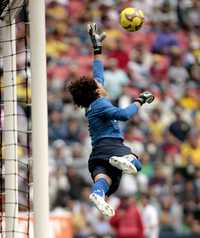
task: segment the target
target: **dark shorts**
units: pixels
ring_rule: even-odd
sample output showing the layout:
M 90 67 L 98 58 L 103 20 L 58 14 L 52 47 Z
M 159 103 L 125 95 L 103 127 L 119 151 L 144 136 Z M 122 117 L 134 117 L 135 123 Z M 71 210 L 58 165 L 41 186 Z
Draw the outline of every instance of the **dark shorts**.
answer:
M 89 159 L 88 168 L 89 166 L 89 171 L 91 174 L 93 181 L 95 176 L 101 173 L 108 175 L 111 178 L 112 182 L 108 192 L 107 191 L 106 195 L 109 196 L 112 194 L 118 189 L 120 182 L 122 174 L 122 171 L 116 168 L 109 163 L 109 158 L 113 156 L 123 156 L 128 154 L 132 154 L 131 149 L 123 144 L 123 141 L 120 139 L 107 138 L 109 139 L 103 139 L 98 142 L 93 149 Z

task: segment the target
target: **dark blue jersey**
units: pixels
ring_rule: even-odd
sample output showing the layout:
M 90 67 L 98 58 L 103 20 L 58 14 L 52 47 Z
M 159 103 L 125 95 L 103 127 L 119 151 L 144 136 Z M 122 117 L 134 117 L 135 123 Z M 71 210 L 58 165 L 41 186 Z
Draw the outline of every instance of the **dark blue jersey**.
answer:
M 138 108 L 135 103 L 130 104 L 127 108 L 124 108 L 124 109 L 113 106 L 110 100 L 104 97 L 101 97 L 92 102 L 87 110 L 86 114 L 89 124 L 89 130 L 92 141 L 92 145 L 94 146 L 100 139 L 105 138 L 119 138 L 123 139 L 123 135 L 120 129 L 118 121 L 126 121 L 132 117 L 138 110 Z M 101 83 L 103 86 L 104 82 L 104 76 L 103 74 L 104 70 L 102 62 L 99 60 L 94 60 L 93 65 L 93 75 L 94 79 Z

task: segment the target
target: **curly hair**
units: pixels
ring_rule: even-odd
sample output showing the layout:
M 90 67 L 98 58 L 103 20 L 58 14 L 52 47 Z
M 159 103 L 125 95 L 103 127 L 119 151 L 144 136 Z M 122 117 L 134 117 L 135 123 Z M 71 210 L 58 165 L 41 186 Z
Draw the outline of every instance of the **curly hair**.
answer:
M 85 107 L 85 108 L 89 107 L 90 104 L 99 97 L 99 95 L 96 90 L 98 89 L 98 85 L 97 85 L 96 81 L 90 78 L 84 76 L 79 79 L 74 81 L 71 81 L 68 87 L 69 91 L 71 94 L 74 102 L 77 106 L 81 107 Z

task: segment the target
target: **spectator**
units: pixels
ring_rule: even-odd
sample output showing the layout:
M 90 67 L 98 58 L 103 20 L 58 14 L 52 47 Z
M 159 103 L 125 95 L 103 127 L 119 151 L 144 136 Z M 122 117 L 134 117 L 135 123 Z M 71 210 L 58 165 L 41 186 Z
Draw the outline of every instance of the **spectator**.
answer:
M 150 197 L 148 193 L 142 193 L 141 196 L 141 212 L 144 226 L 144 230 L 145 238 L 158 238 L 159 236 L 159 221 L 158 212 L 154 206 L 150 204 Z
M 81 137 L 81 133 L 80 126 L 78 122 L 79 121 L 75 119 L 77 118 L 70 118 L 68 119 L 67 128 L 68 126 L 67 130 L 67 134 L 66 141 L 68 144 L 72 144 L 78 142 L 80 143 L 82 138 Z
M 135 87 L 144 88 L 145 88 L 149 87 L 150 79 L 150 69 L 152 62 L 152 56 L 147 49 L 146 45 L 143 43 L 138 43 L 134 48 L 131 53 L 132 57 L 131 61 L 129 61 L 128 67 L 130 75 L 131 75 L 131 79 L 133 82 Z
M 160 24 L 160 31 L 157 33 L 155 41 L 152 49 L 154 53 L 163 54 L 169 54 L 171 48 L 177 46 L 178 44 L 175 34 L 170 30 L 170 22 L 166 20 L 162 20 Z
M 142 167 L 141 173 L 142 173 L 148 177 L 149 178 L 153 177 L 154 170 L 153 169 L 152 163 L 151 163 L 149 155 L 146 153 L 145 153 L 141 155 L 142 161 L 143 166 Z
M 51 165 L 53 170 L 54 169 L 56 171 L 62 170 L 67 171 L 67 166 L 72 163 L 71 155 L 70 151 L 67 147 L 64 141 L 62 140 L 57 140 L 53 142 L 52 147 L 52 155 L 49 160 L 50 163 L 50 167 Z
M 149 186 L 152 191 L 154 191 L 155 195 L 159 196 L 160 195 L 165 193 L 166 189 L 166 179 L 167 179 L 163 173 L 163 169 L 161 165 L 162 164 L 157 164 L 154 169 L 154 176 L 151 178 L 150 178 L 149 182 Z
M 129 80 L 129 79 L 126 73 L 122 70 L 118 68 L 117 67 L 117 63 L 116 59 L 113 58 L 109 60 L 108 67 L 105 71 L 104 75 L 105 79 L 105 87 L 107 90 L 110 98 L 114 101 L 116 101 L 119 96 L 121 96 L 123 86 L 127 85 Z
M 80 199 L 82 190 L 85 185 L 87 184 L 83 179 L 82 177 L 77 174 L 75 169 L 73 167 L 69 167 L 68 165 L 67 175 L 70 187 L 69 190 L 69 194 L 71 198 L 76 200 Z
M 121 198 L 120 204 L 116 211 L 116 214 L 110 219 L 110 223 L 113 228 L 114 228 L 116 235 L 117 238 L 144 238 L 144 230 L 140 213 L 137 207 L 136 206 L 135 202 L 131 196 L 127 195 L 122 195 Z
M 50 113 L 49 118 L 50 116 L 48 129 L 49 133 L 49 142 L 51 143 L 56 140 L 61 139 L 65 141 L 67 136 L 67 125 L 66 121 L 63 120 L 62 115 L 62 108 L 55 108 L 51 110 Z
M 181 148 L 182 162 L 183 165 L 189 165 L 191 163 L 195 166 L 199 167 L 200 165 L 200 145 L 198 143 L 197 137 L 196 133 L 191 133 L 188 139 L 185 143 L 183 143 Z
M 173 194 L 174 194 L 178 201 L 179 202 L 183 201 L 182 200 L 182 196 L 183 198 L 184 192 L 185 180 L 184 173 L 183 169 L 176 169 L 174 172 L 173 176 L 172 187 Z
M 185 85 L 187 80 L 189 79 L 189 75 L 187 70 L 184 66 L 183 62 L 182 61 L 182 53 L 180 48 L 176 47 L 175 47 L 171 49 L 170 55 L 171 61 L 168 74 L 169 78 L 175 87 L 179 88 L 179 90 L 184 90 Z
M 163 122 L 162 123 L 161 114 L 161 110 L 159 108 L 155 108 L 154 111 L 153 109 L 150 115 L 149 128 L 149 129 L 152 134 L 156 137 L 157 141 L 157 142 L 161 141 L 162 134 L 165 126 Z
M 177 111 L 178 112 L 175 112 L 176 117 L 175 121 L 172 122 L 169 127 L 169 131 L 178 139 L 183 142 L 184 141 L 187 139 L 190 129 L 190 125 L 182 118 L 181 114 Z
M 177 232 L 177 233 L 181 232 L 182 220 L 182 210 L 181 206 L 177 203 L 176 199 L 171 195 L 166 195 L 168 194 L 161 196 L 161 200 L 160 219 L 160 228 L 161 232 L 165 233 L 169 233 Z
M 119 38 L 114 41 L 114 44 L 112 44 L 112 48 L 108 53 L 108 55 L 109 57 L 117 60 L 117 67 L 125 71 L 127 70 L 127 66 L 129 61 L 129 54 L 124 49 L 122 46 L 123 46 L 123 41 Z

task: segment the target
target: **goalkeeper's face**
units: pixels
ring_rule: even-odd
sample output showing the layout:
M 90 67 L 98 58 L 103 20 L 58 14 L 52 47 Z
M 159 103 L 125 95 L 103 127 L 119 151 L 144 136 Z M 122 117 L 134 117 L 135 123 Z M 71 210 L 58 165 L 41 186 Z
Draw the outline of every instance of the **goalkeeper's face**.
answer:
M 96 81 L 96 82 L 98 86 L 98 89 L 97 87 L 96 91 L 100 97 L 104 97 L 108 95 L 107 91 L 105 89 L 102 85 L 101 83 L 100 85 L 100 83 Z

